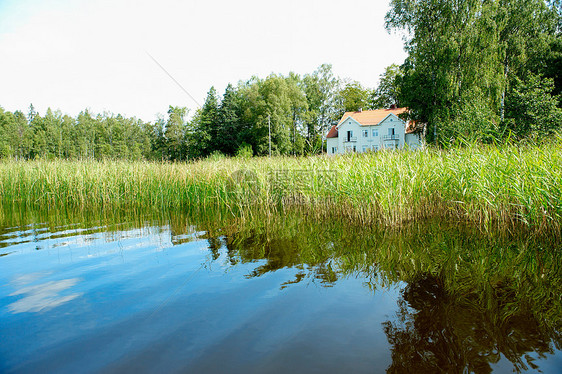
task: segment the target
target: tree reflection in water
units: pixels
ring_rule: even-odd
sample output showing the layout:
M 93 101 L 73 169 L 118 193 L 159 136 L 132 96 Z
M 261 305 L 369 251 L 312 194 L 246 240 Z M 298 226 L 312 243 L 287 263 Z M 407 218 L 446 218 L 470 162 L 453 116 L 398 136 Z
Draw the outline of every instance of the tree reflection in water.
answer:
M 553 343 L 560 346 L 561 340 L 555 332 L 545 331 L 531 313 L 519 308 L 514 313 L 502 320 L 492 310 L 482 307 L 473 301 L 448 295 L 441 280 L 437 277 L 426 274 L 408 284 L 402 292 L 402 298 L 398 303 L 399 309 L 396 321 L 388 321 L 383 324 L 388 340 L 392 347 L 392 363 L 388 369 L 387 373 L 462 373 L 466 372 L 485 373 L 492 372 L 492 365 L 498 362 L 502 355 L 510 361 L 517 372 L 537 367 L 533 362 L 535 358 L 553 353 Z
M 273 236 L 268 232 L 251 230 L 251 233 L 243 232 L 235 233 L 226 238 L 229 260 L 232 265 L 240 261 L 244 262 L 266 260 L 264 264 L 257 266 L 247 276 L 248 278 L 259 277 L 270 272 L 285 268 L 294 268 L 299 270 L 293 280 L 288 280 L 281 285 L 282 289 L 292 284 L 300 283 L 306 279 L 310 279 L 314 282 L 319 281 L 324 287 L 331 287 L 338 279 L 338 272 L 334 269 L 333 260 L 329 252 L 320 250 L 324 245 L 316 243 L 311 246 L 310 240 L 300 235 L 291 237 L 279 232 Z M 317 255 L 310 257 L 306 256 L 313 251 Z
M 373 230 L 361 228 L 346 228 L 341 225 L 321 225 L 287 219 L 280 221 L 236 228 L 223 236 L 230 264 L 256 262 L 256 266 L 246 277 L 253 278 L 284 268 L 299 269 L 293 279 L 280 284 L 282 289 L 304 281 L 317 282 L 323 286 L 332 286 L 340 279 L 350 276 L 364 276 L 369 281 L 365 283 L 375 291 L 405 283 L 398 306 L 397 318 L 382 325 L 391 347 L 392 363 L 388 369 L 388 373 L 461 373 L 466 372 L 489 373 L 503 357 L 511 362 L 515 371 L 538 368 L 534 361 L 554 352 L 554 348 L 562 346 L 559 330 L 560 302 L 556 296 L 560 287 L 559 257 L 553 245 L 551 250 L 542 250 L 550 244 L 506 236 L 478 233 L 469 227 L 438 223 L 403 228 L 399 231 Z M 214 258 L 218 258 L 216 247 L 209 242 Z

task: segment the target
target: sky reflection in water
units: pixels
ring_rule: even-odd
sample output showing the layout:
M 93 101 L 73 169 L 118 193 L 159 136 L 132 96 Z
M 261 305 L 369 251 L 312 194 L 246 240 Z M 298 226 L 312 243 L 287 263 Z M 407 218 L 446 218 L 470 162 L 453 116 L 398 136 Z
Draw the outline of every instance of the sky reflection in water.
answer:
M 29 274 L 18 277 L 11 282 L 11 286 L 17 289 L 8 296 L 12 296 L 25 295 L 6 307 L 11 313 L 35 312 L 46 311 L 61 305 L 74 299 L 82 295 L 82 293 L 67 293 L 63 294 L 64 291 L 70 289 L 81 280 L 77 278 L 60 280 L 37 284 L 35 280 L 41 276 L 38 274 Z M 30 284 L 32 282 L 35 284 Z
M 321 224 L 293 217 L 242 223 L 233 219 L 175 215 L 162 219 L 135 217 L 87 220 L 82 217 L 58 218 L 4 219 L 0 233 L 0 305 L 0 372 L 9 372 L 303 372 L 459 372 L 522 371 L 556 373 L 562 365 L 559 304 L 552 295 L 558 291 L 558 257 L 549 263 L 539 259 L 550 285 L 529 277 L 529 292 L 548 295 L 542 304 L 530 302 L 524 286 L 517 292 L 508 283 L 515 272 L 522 278 L 529 274 L 509 267 L 521 262 L 520 248 L 530 244 L 494 239 L 466 229 L 427 226 L 399 232 L 373 231 L 337 224 Z M 504 269 L 496 263 L 498 258 L 509 268 Z

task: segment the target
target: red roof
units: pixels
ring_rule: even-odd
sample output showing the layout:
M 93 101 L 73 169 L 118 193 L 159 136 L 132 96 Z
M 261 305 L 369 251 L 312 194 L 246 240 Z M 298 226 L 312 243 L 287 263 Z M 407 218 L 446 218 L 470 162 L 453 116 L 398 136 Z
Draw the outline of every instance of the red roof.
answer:
M 338 127 L 346 118 L 351 117 L 355 120 L 361 125 L 367 126 L 370 125 L 375 125 L 379 123 L 387 117 L 391 113 L 397 116 L 407 111 L 407 108 L 397 108 L 393 109 L 384 109 L 370 110 L 351 112 L 346 112 L 338 123 Z
M 338 131 L 336 127 L 336 125 L 333 125 L 329 132 L 327 136 L 327 138 L 337 138 L 338 136 Z

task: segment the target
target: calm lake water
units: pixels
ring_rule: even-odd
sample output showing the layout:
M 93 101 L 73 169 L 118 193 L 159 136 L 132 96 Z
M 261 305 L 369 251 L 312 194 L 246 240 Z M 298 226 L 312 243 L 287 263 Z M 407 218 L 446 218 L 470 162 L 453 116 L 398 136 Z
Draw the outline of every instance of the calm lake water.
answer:
M 426 223 L 391 229 L 357 227 L 338 222 L 321 222 L 299 216 L 269 218 L 249 217 L 244 221 L 216 213 L 150 215 L 74 214 L 66 212 L 5 212 L 0 218 L 0 373 L 150 372 L 231 373 L 342 373 L 529 372 L 562 373 L 560 246 L 520 235 L 516 238 L 449 223 Z

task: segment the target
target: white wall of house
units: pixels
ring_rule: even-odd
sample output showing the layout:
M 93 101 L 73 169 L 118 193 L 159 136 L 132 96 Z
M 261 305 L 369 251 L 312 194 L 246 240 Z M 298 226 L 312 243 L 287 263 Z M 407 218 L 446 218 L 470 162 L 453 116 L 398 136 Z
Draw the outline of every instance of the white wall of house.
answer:
M 357 121 L 350 117 L 347 117 L 340 125 L 338 129 L 338 153 L 344 153 L 353 151 L 357 151 L 357 145 L 358 135 L 360 131 L 361 126 Z M 355 145 L 355 149 L 353 148 Z
M 327 138 L 327 151 L 328 155 L 331 155 L 339 153 L 339 151 L 338 138 Z
M 422 146 L 421 134 L 417 133 L 410 133 L 405 135 L 406 144 L 413 150 L 420 149 L 424 146 Z

